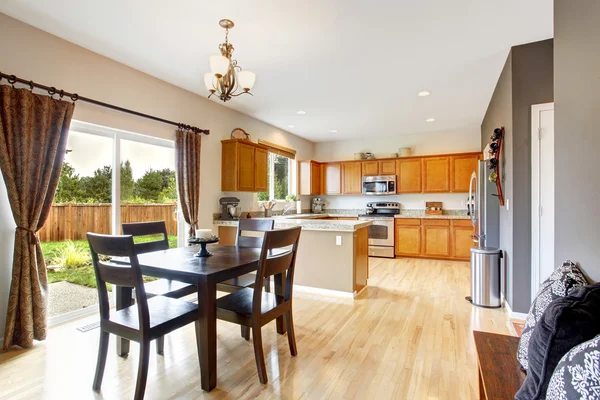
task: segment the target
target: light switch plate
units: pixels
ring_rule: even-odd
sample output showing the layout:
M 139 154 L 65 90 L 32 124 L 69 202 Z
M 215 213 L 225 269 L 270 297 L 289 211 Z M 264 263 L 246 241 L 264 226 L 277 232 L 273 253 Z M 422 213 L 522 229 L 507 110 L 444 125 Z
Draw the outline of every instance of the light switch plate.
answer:
M 336 244 L 337 246 L 341 246 L 342 244 L 342 236 L 338 236 L 340 235 L 336 236 Z

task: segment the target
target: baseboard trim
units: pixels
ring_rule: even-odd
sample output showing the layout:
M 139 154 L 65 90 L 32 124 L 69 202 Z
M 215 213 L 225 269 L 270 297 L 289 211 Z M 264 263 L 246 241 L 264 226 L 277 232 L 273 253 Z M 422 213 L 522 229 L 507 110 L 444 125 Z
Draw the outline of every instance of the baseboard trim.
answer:
M 318 288 L 311 287 L 298 285 L 294 285 L 294 290 L 301 293 L 315 294 L 332 297 L 345 298 L 353 299 L 356 295 L 354 293 L 338 291 L 334 290 Z
M 360 291 L 356 292 L 353 293 L 353 298 L 356 298 L 362 294 L 367 288 L 367 286 L 364 286 Z
M 526 320 L 528 314 L 516 312 L 512 311 L 512 310 L 509 303 L 506 300 L 504 301 L 505 307 L 511 319 Z

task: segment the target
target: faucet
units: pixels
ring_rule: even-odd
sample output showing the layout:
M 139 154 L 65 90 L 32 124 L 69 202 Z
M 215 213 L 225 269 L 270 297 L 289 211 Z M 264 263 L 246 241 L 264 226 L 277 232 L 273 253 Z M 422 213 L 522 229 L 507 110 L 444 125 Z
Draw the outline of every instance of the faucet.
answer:
M 287 212 L 288 212 L 294 208 L 295 206 L 296 205 L 292 205 L 285 207 L 282 213 L 282 216 L 285 216 Z

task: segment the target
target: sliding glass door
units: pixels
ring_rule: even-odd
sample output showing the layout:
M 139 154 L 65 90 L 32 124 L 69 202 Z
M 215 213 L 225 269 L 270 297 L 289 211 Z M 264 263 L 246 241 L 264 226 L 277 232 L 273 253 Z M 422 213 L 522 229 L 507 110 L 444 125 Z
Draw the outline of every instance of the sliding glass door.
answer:
M 39 234 L 49 271 L 51 323 L 56 323 L 95 311 L 97 307 L 95 279 L 85 234 L 89 232 L 105 234 L 121 234 L 121 223 L 128 222 L 166 221 L 170 247 L 177 247 L 180 242 L 178 232 L 184 229 L 178 210 L 175 177 L 174 142 L 134 133 L 73 121 L 71 125 L 64 164 L 55 200 L 48 221 Z

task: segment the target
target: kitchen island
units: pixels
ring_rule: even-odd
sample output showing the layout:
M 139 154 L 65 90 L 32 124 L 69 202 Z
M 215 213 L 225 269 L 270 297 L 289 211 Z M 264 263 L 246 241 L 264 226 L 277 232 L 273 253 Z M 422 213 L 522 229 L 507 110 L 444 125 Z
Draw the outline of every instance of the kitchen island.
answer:
M 313 214 L 309 215 L 297 215 L 282 217 L 274 217 L 275 223 L 275 229 L 282 229 L 298 226 L 302 227 L 297 257 L 294 284 L 299 286 L 312 288 L 322 292 L 330 291 L 343 293 L 350 296 L 359 294 L 367 285 L 369 263 L 368 252 L 368 226 L 373 223 L 369 221 L 345 220 L 332 220 Z M 234 245 L 238 221 L 213 220 L 213 229 L 220 238 L 220 244 L 227 245 Z

